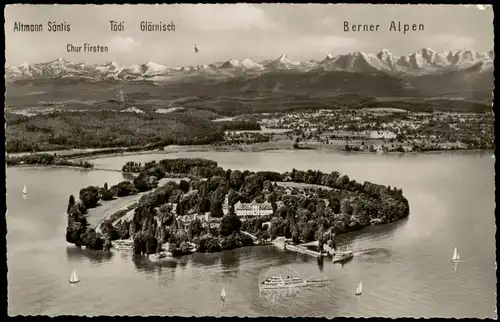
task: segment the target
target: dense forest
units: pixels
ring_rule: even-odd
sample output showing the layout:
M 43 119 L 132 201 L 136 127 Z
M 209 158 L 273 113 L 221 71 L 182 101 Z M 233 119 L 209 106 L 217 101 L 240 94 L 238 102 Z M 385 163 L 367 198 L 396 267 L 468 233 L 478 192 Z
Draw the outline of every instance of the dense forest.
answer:
M 197 113 L 187 110 L 167 114 L 137 113 L 125 113 L 110 111 L 65 112 L 54 112 L 30 116 L 11 114 L 6 114 L 6 149 L 8 153 L 46 151 L 75 148 L 109 148 L 113 150 L 125 148 L 133 151 L 157 149 L 169 145 L 185 145 L 208 144 L 224 141 L 224 131 L 243 130 L 260 130 L 260 124 L 253 120 L 242 120 L 215 122 L 199 117 Z
M 242 230 L 255 234 L 263 239 L 286 236 L 299 243 L 317 240 L 321 243 L 333 243 L 334 235 L 361 228 L 373 224 L 388 223 L 409 216 L 409 205 L 401 189 L 365 182 L 361 184 L 338 172 L 326 173 L 311 170 L 305 171 L 294 170 L 283 173 L 264 171 L 257 172 L 221 169 L 215 161 L 201 159 L 168 159 L 142 165 L 129 162 L 123 169 L 132 169 L 140 174 L 131 182 L 125 181 L 111 187 L 88 187 L 80 190 L 79 202 L 71 195 L 68 207 L 68 226 L 66 238 L 68 242 L 96 249 L 109 248 L 111 240 L 133 238 L 135 253 L 149 254 L 158 252 L 164 243 L 169 242 L 171 250 L 176 254 L 187 253 L 194 243 L 198 252 L 212 252 L 251 244 L 252 240 L 242 234 Z M 99 200 L 105 200 L 156 189 L 142 196 L 133 210 L 133 218 L 116 222 L 126 211 L 120 211 L 99 226 L 102 234 L 88 226 L 85 214 L 87 209 L 98 206 Z M 238 202 L 269 201 L 273 208 L 273 215 L 242 222 L 235 212 L 234 205 Z M 170 181 L 165 185 L 158 187 L 158 180 L 168 174 L 178 174 L 189 178 L 178 183 Z M 227 195 L 230 211 L 225 215 L 222 206 Z M 215 225 L 204 220 L 202 215 L 208 214 Z M 283 183 L 297 185 L 289 189 L 284 188 Z M 270 221 L 270 228 L 262 223 Z M 191 218 L 186 222 L 186 216 Z
M 161 147 L 173 144 L 183 145 L 200 144 L 209 144 L 223 139 L 223 132 L 214 122 L 181 113 L 171 113 L 167 116 L 161 115 L 144 115 L 136 113 L 125 113 L 106 111 L 98 112 L 55 112 L 27 117 L 23 116 L 7 116 L 6 139 L 6 152 L 44 151 L 57 149 L 76 148 L 103 148 L 141 146 L 146 147 Z
M 233 120 L 231 121 L 223 121 L 217 122 L 221 129 L 225 131 L 229 131 L 240 130 L 240 131 L 247 130 L 261 130 L 261 126 L 257 121 L 253 120 Z

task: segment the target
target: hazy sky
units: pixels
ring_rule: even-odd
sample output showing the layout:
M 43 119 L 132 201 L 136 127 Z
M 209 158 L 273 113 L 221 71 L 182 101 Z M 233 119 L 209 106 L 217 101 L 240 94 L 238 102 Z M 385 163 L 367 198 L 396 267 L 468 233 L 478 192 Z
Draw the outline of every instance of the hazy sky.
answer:
M 284 53 L 293 60 L 323 59 L 328 52 L 334 55 L 354 51 L 377 52 L 386 47 L 395 55 L 405 55 L 425 47 L 440 51 L 454 50 L 466 48 L 482 51 L 493 49 L 493 11 L 491 6 L 433 5 L 308 4 L 302 5 L 280 4 L 246 4 L 212 5 L 11 5 L 5 9 L 6 65 L 18 64 L 24 61 L 33 63 L 51 60 L 60 57 L 73 61 L 85 61 L 91 63 L 115 61 L 122 65 L 151 61 L 172 67 L 202 64 L 228 60 L 249 58 L 257 62 L 266 59 L 274 59 Z M 67 53 L 67 43 L 83 47 L 84 43 L 108 45 L 109 53 Z M 140 21 L 175 23 L 175 32 L 141 32 Z M 392 20 L 410 24 L 424 24 L 425 31 L 402 33 L 388 31 Z M 380 24 L 379 32 L 344 32 L 344 21 L 354 24 Z M 30 24 L 43 24 L 44 32 L 13 32 L 15 22 Z M 71 25 L 71 32 L 47 32 L 48 21 L 65 22 Z M 110 32 L 110 20 L 125 21 L 125 32 Z M 199 54 L 194 54 L 194 43 L 199 47 Z

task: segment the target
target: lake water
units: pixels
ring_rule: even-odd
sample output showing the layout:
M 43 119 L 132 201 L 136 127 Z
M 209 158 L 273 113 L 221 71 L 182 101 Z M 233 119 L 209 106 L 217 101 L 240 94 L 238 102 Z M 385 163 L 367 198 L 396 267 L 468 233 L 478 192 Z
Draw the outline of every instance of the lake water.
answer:
M 144 161 L 169 157 L 202 157 L 215 160 L 225 168 L 239 169 L 289 171 L 293 168 L 342 172 L 361 182 L 365 180 L 401 188 L 411 204 L 411 213 L 408 219 L 390 225 L 378 226 L 339 236 L 338 244 L 347 245 L 357 253 L 354 259 L 342 266 L 326 260 L 321 264 L 311 257 L 280 251 L 270 246 L 259 246 L 212 254 L 195 254 L 161 266 L 149 264 L 147 260 L 124 251 L 107 254 L 78 249 L 65 243 L 66 207 L 69 193 L 77 195 L 79 188 L 92 184 L 115 183 L 124 179 L 120 172 L 58 168 L 7 168 L 8 314 L 87 315 L 275 316 L 310 316 L 463 317 L 496 318 L 496 279 L 494 199 L 494 160 L 491 153 L 450 153 L 398 155 L 346 154 L 317 151 L 274 151 L 270 152 L 210 152 L 108 157 L 95 160 L 97 168 L 119 169 L 127 160 Z M 261 274 L 266 274 L 270 267 L 282 270 L 292 266 L 301 276 L 327 279 L 327 285 L 300 289 L 293 292 L 260 294 L 257 283 Z M 462 260 L 455 269 L 450 261 L 455 245 L 459 250 Z M 73 267 L 82 281 L 73 287 L 67 282 Z M 219 295 L 223 284 L 227 290 L 226 306 L 222 307 Z M 363 280 L 363 294 L 358 299 L 354 294 L 359 280 Z M 23 199 L 21 192 L 25 183 L 28 188 L 28 197 Z

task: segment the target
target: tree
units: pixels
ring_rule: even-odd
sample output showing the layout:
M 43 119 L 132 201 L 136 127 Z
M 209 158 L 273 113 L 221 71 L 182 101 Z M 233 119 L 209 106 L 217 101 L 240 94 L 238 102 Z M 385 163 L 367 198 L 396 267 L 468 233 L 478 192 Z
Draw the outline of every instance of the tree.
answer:
M 220 218 L 224 216 L 224 214 L 220 204 L 218 204 L 212 205 L 211 203 L 210 216 L 216 218 Z
M 73 195 L 71 194 L 69 198 L 69 201 L 67 209 L 67 214 L 69 214 L 72 208 L 75 204 L 75 199 Z
M 235 170 L 231 172 L 229 176 L 229 183 L 232 189 L 239 190 L 243 184 L 244 182 L 243 174 L 242 172 L 238 170 Z
M 144 239 L 145 239 L 145 253 L 148 255 L 156 252 L 158 243 L 156 238 L 155 237 L 151 235 L 147 235 Z
M 74 220 L 74 219 L 70 218 L 68 224 L 66 231 L 66 241 L 69 243 L 76 244 L 74 245 L 79 246 L 83 245 L 82 240 L 82 236 L 86 231 L 88 225 L 85 218 L 80 222 Z
M 113 195 L 109 189 L 108 190 L 108 185 L 106 181 L 103 188 L 101 191 L 101 199 L 104 200 L 111 200 L 113 199 Z
M 225 215 L 222 219 L 219 228 L 219 234 L 225 237 L 233 233 L 233 232 L 237 232 L 240 230 L 241 226 L 241 222 L 238 216 L 234 215 Z
M 221 249 L 224 250 L 232 249 L 236 248 L 236 241 L 233 235 L 231 234 L 221 240 Z
M 136 189 L 132 183 L 128 181 L 123 181 L 118 184 L 117 185 L 110 188 L 111 191 L 115 191 L 116 196 L 121 197 L 131 195 L 136 193 Z
M 301 228 L 301 239 L 307 242 L 312 241 L 314 240 L 316 229 L 316 222 L 312 220 L 310 220 L 302 227 Z
M 150 178 L 145 172 L 141 172 L 138 177 L 137 177 L 133 180 L 133 184 L 136 189 L 141 192 L 150 190 L 152 188 L 150 184 L 149 179 Z
M 118 239 L 120 238 L 120 234 L 116 228 L 112 225 L 111 221 L 107 220 L 105 220 L 101 225 L 101 232 L 107 236 L 107 239 L 114 240 Z
M 331 198 L 330 197 L 329 204 L 329 208 L 334 212 L 332 213 L 336 214 L 340 213 L 340 203 L 339 199 L 335 196 Z
M 204 232 L 204 229 L 202 224 L 200 220 L 196 219 L 190 222 L 188 229 L 188 235 L 190 239 L 197 237 Z
M 141 234 L 140 232 L 135 234 L 134 239 L 133 248 L 133 252 L 136 254 L 144 254 L 145 252 L 145 239 L 142 233 Z
M 87 209 L 96 207 L 99 200 L 99 191 L 98 187 L 93 186 L 89 186 L 86 188 L 84 188 L 80 190 L 79 195 L 80 200 L 81 200 Z
M 179 186 L 179 188 L 182 192 L 187 193 L 189 191 L 190 187 L 188 182 L 184 180 L 181 180 Z
M 81 239 L 82 245 L 83 245 L 90 249 L 97 250 L 102 250 L 104 245 L 104 240 L 96 233 L 94 229 L 90 228 L 85 232 L 85 233 L 81 235 Z
M 127 222 L 123 221 L 121 221 L 117 226 L 115 229 L 117 231 L 118 235 L 118 239 L 128 239 L 129 237 L 129 225 Z
M 104 243 L 103 247 L 105 251 L 109 251 L 111 249 L 112 245 L 110 238 L 106 238 L 105 242 Z
M 203 253 L 204 252 L 216 252 L 220 250 L 220 247 L 218 239 L 213 236 L 209 234 L 202 236 L 199 240 L 198 251 Z

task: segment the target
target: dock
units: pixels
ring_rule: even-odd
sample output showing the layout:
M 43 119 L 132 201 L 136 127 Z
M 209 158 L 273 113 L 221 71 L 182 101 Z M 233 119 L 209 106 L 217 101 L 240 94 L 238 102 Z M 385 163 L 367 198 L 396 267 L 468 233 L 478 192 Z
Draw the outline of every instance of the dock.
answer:
M 324 250 L 328 252 L 331 256 L 334 256 L 335 254 L 335 249 L 332 248 L 325 244 L 323 246 Z
M 304 247 L 287 244 L 285 244 L 285 250 L 289 250 L 300 253 L 310 255 L 314 257 L 319 258 L 324 256 L 324 253 L 322 253 L 310 250 Z

